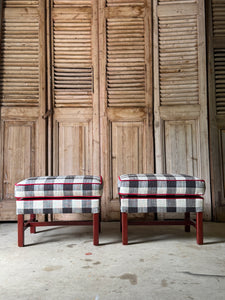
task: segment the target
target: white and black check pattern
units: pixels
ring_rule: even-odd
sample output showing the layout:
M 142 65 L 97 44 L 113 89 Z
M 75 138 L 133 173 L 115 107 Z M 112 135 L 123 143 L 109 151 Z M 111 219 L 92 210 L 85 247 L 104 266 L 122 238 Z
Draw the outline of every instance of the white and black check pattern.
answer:
M 99 197 L 102 193 L 102 189 L 103 185 L 101 176 L 85 176 L 71 175 L 69 176 L 54 176 L 32 177 L 24 180 L 20 182 L 15 185 L 15 197 L 18 198 L 55 197 Z
M 179 174 L 125 174 L 118 177 L 118 192 L 120 196 L 127 195 L 160 195 L 164 196 L 169 195 L 177 195 L 181 196 L 190 195 L 203 195 L 205 191 L 205 181 L 196 177 L 187 175 Z
M 44 199 L 40 199 L 34 198 L 36 199 L 17 199 L 16 204 L 16 214 L 41 214 L 74 213 L 100 213 L 100 200 L 98 199 Z
M 142 198 L 121 198 L 120 201 L 121 201 L 120 206 L 121 212 L 126 213 L 166 213 L 173 212 L 177 213 L 194 212 L 203 212 L 203 198 L 198 198 Z

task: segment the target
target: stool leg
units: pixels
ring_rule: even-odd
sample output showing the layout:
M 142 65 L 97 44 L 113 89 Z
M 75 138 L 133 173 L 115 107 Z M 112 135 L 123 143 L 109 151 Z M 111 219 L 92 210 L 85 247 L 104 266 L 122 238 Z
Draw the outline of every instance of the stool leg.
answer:
M 128 222 L 127 213 L 121 213 L 122 215 L 122 241 L 123 245 L 127 245 L 128 243 Z
M 99 246 L 99 213 L 95 213 L 94 215 L 93 213 L 93 245 L 97 246 L 98 244 Z
M 191 213 L 187 212 L 185 214 L 185 232 L 190 232 L 190 214 Z
M 203 213 L 201 212 L 197 212 L 196 215 L 196 232 L 197 244 L 202 245 L 203 243 Z
M 24 215 L 20 214 L 19 216 L 18 214 L 18 247 L 23 247 L 24 245 Z
M 122 232 L 122 216 L 120 211 L 120 232 Z
M 36 220 L 36 215 L 35 214 L 31 214 L 30 217 L 30 221 L 35 222 Z M 31 234 L 35 234 L 36 232 L 36 228 L 32 226 L 31 228 L 30 226 L 30 232 Z
M 99 233 L 101 233 L 101 211 L 99 214 Z

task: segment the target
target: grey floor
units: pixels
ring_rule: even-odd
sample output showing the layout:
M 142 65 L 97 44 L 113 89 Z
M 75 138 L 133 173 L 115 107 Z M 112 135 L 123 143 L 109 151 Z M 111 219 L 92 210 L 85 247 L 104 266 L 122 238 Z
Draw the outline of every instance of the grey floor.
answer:
M 119 229 L 119 223 L 102 223 L 102 232 L 100 236 L 100 245 L 96 247 L 92 245 L 92 228 L 87 226 L 80 227 L 72 226 L 48 228 L 38 228 L 39 233 L 31 235 L 27 229 L 25 236 L 26 247 L 17 248 L 17 223 L 0 223 L 0 299 L 47 299 L 100 300 L 133 299 L 137 300 L 160 299 L 225 299 L 225 223 L 204 223 L 204 245 L 199 247 L 196 243 L 194 229 L 189 233 L 185 233 L 182 226 L 129 226 L 129 245 L 124 247 L 121 243 L 121 235 Z

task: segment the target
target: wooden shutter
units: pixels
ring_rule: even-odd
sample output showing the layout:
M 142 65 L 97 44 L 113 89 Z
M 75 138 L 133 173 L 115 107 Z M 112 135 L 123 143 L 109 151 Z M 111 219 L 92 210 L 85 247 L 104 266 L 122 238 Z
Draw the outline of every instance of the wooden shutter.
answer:
M 155 110 L 156 172 L 179 173 L 184 173 L 198 176 L 206 180 L 207 188 L 207 192 L 205 198 L 205 218 L 210 219 L 211 215 L 210 185 L 209 180 L 209 168 L 207 116 L 206 80 L 205 59 L 204 6 L 202 0 L 190 1 L 182 1 L 178 0 L 166 1 L 162 0 L 158 2 L 154 0 L 154 8 L 153 12 L 154 18 L 154 78 L 155 92 L 154 96 L 155 102 L 154 106 Z
M 0 166 L 1 186 L 0 219 L 4 220 L 12 220 L 16 218 L 15 202 L 14 195 L 14 187 L 15 183 L 27 177 L 34 176 L 40 174 L 45 174 L 45 121 L 41 118 L 45 111 L 45 88 L 44 84 L 45 80 L 44 66 L 45 62 L 44 53 L 44 28 L 42 23 L 45 15 L 43 5 L 36 0 L 19 0 L 15 1 L 9 0 L 3 1 L 3 15 L 1 27 L 1 49 L 0 70 L 1 92 L 0 106 L 1 116 L 1 144 L 0 148 L 1 154 Z
M 145 106 L 145 48 L 144 25 L 144 18 L 139 18 L 131 19 L 127 18 L 123 20 L 120 18 L 112 18 L 107 20 L 106 26 L 107 38 L 106 42 L 107 50 L 107 68 L 106 72 L 107 78 L 107 95 L 108 107 L 125 106 Z
M 199 87 L 198 80 L 198 65 L 197 20 L 196 16 L 191 17 L 189 16 L 162 16 L 159 20 L 158 24 L 159 28 L 159 63 L 160 85 L 160 105 L 173 105 L 194 104 L 198 104 L 198 91 Z
M 225 221 L 225 169 L 224 165 L 225 159 L 225 134 L 224 136 L 225 128 L 225 91 L 225 5 L 224 1 L 213 0 L 207 2 L 207 15 L 208 51 L 208 75 L 209 81 L 208 85 L 209 91 L 209 104 L 210 126 L 210 142 L 211 162 L 212 194 L 214 218 L 219 221 Z
M 216 114 L 219 115 L 224 115 L 225 113 L 225 46 L 224 49 L 214 49 L 214 61 L 215 79 L 215 83 L 216 101 Z M 225 19 L 225 14 L 224 17 Z
M 119 204 L 117 188 L 117 179 L 119 174 L 126 173 L 137 173 L 153 171 L 153 149 L 152 128 L 151 124 L 152 120 L 151 75 L 151 55 L 150 38 L 151 26 L 150 1 L 114 0 L 109 0 L 105 1 L 100 1 L 99 22 L 100 42 L 100 77 L 101 145 L 102 173 L 104 180 L 104 192 L 103 205 L 106 209 L 103 213 L 103 219 L 118 218 Z
M 49 42 L 51 43 L 51 94 L 51 105 L 54 112 L 53 123 L 53 151 L 54 155 L 53 164 L 53 174 L 99 174 L 99 123 L 98 100 L 98 66 L 97 21 L 97 9 L 96 4 L 91 1 L 67 1 L 53 0 L 50 12 L 50 17 L 51 21 L 50 28 L 52 38 Z

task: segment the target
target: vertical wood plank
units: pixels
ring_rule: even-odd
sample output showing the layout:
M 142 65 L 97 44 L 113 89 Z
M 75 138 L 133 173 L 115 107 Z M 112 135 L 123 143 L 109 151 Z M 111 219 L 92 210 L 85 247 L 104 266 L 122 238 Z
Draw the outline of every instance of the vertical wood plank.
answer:
M 198 49 L 199 77 L 199 102 L 201 106 L 199 123 L 200 137 L 200 142 L 199 146 L 201 163 L 201 168 L 199 174 L 200 177 L 204 178 L 207 187 L 204 199 L 205 199 L 204 216 L 207 220 L 211 220 L 211 191 L 209 165 L 209 158 L 208 135 L 208 123 L 207 94 L 206 81 L 207 83 L 206 72 L 206 50 L 205 43 L 206 45 L 205 34 L 205 9 L 204 0 L 198 0 L 199 7 L 198 14 L 198 33 L 199 45 Z
M 92 147 L 93 151 L 93 167 L 92 165 L 93 174 L 100 175 L 101 171 L 100 148 L 100 113 L 99 96 L 99 92 L 100 88 L 99 87 L 101 83 L 99 80 L 99 56 L 102 56 L 99 52 L 99 39 L 98 41 L 99 33 L 99 20 L 98 16 L 99 2 L 98 0 L 92 0 L 93 15 L 92 34 L 92 45 L 93 67 L 93 95 L 93 143 Z

